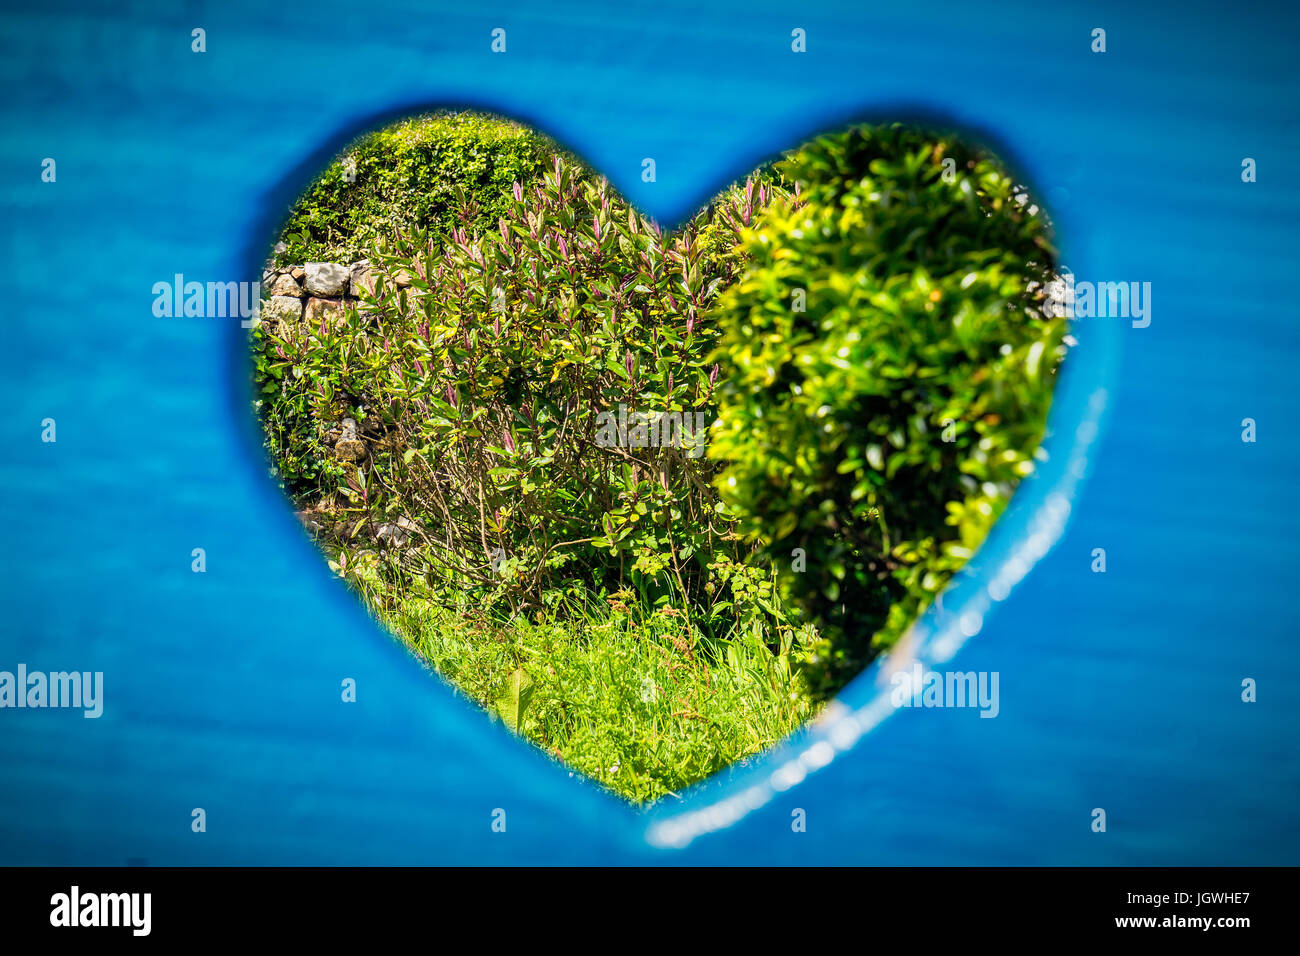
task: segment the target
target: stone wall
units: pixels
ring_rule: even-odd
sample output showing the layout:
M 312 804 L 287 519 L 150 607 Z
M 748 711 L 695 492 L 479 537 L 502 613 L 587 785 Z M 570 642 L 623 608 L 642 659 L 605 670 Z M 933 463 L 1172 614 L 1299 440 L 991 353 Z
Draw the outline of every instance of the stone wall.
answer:
M 350 264 L 318 262 L 297 266 L 274 267 L 269 262 L 264 272 L 262 288 L 267 297 L 262 307 L 262 320 L 267 321 L 296 323 L 305 320 L 315 325 L 324 320 L 331 324 L 342 319 L 346 305 L 357 300 L 357 289 L 373 290 L 373 274 L 368 259 Z
M 276 266 L 268 261 L 264 269 L 262 284 L 263 295 L 261 321 L 272 324 L 303 325 L 310 329 L 318 328 L 323 322 L 331 326 L 344 321 L 347 309 L 358 304 L 360 290 L 373 294 L 376 275 L 368 259 L 349 264 L 314 262 L 298 265 Z M 363 433 L 368 423 L 378 429 L 378 422 L 358 422 L 350 417 L 336 422 L 321 422 L 322 439 L 333 448 L 339 461 L 356 462 L 368 457 L 367 438 L 374 436 Z M 397 286 L 408 285 L 408 274 L 402 272 L 397 279 Z

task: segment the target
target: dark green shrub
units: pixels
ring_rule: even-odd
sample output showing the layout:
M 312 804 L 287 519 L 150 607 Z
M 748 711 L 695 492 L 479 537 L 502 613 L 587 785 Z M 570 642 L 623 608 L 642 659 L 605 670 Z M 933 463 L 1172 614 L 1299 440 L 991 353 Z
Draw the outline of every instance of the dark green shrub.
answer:
M 550 164 L 556 144 L 526 126 L 498 118 L 465 111 L 412 118 L 358 138 L 338 162 L 332 163 L 294 205 L 280 237 L 287 247 L 276 256 L 278 264 L 299 264 L 309 261 L 353 261 L 365 257 L 378 239 L 400 232 L 426 231 L 442 242 L 452 221 L 459 190 L 463 190 L 471 213 L 470 232 L 477 234 L 493 228 L 509 206 L 512 182 L 534 182 Z
M 952 140 L 898 127 L 860 127 L 818 138 L 777 165 L 798 196 L 779 196 L 742 244 L 751 268 L 721 298 L 710 319 L 719 327 L 718 429 L 708 455 L 725 465 L 715 484 L 739 526 L 780 572 L 782 594 L 825 628 L 832 683 L 858 670 L 874 652 L 894 642 L 980 544 L 1020 479 L 1032 470 L 1063 348 L 1063 321 L 1043 319 L 1036 300 L 1055 263 L 1044 220 L 995 161 Z

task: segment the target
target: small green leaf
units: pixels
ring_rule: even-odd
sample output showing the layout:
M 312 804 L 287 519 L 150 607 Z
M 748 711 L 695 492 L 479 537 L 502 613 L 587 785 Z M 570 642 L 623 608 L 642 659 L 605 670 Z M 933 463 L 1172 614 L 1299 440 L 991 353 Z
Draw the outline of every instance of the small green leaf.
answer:
M 534 688 L 532 680 L 522 668 L 517 668 L 508 679 L 505 694 L 497 699 L 497 711 L 503 722 L 513 733 L 520 734 L 524 716 L 533 696 Z

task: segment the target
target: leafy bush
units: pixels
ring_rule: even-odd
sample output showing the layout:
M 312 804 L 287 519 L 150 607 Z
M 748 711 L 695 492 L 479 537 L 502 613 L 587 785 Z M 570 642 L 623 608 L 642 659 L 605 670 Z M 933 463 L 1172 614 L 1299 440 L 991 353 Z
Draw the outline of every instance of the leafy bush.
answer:
M 446 239 L 423 231 L 396 235 L 369 251 L 375 269 L 358 309 L 337 326 L 268 328 L 260 364 L 264 390 L 281 418 L 305 400 L 322 426 L 315 435 L 271 428 L 282 473 L 290 462 L 298 479 L 324 478 L 320 490 L 346 499 L 350 538 L 402 519 L 421 540 L 407 569 L 472 594 L 481 609 L 502 603 L 516 613 L 554 605 L 574 585 L 635 601 L 647 609 L 671 603 L 702 633 L 712 634 L 776 614 L 768 573 L 745 562 L 750 549 L 736 542 L 709 483 L 716 466 L 703 456 L 717 371 L 709 359 L 717 335 L 704 317 L 717 295 L 742 269 L 738 234 L 776 190 L 763 176 L 733 188 L 670 238 L 615 194 L 608 185 L 557 155 L 541 179 L 509 187 L 510 202 L 491 231 L 475 233 L 479 203 L 460 192 Z M 350 416 L 366 421 L 374 438 L 368 458 L 358 467 L 313 462 L 332 424 Z
M 1046 224 L 1005 170 L 989 157 L 948 139 L 898 127 L 859 127 L 816 139 L 777 165 L 798 196 L 780 193 L 742 243 L 751 268 L 720 300 L 710 319 L 719 329 L 718 429 L 708 455 L 724 465 L 715 485 L 741 530 L 781 572 L 781 593 L 819 624 L 830 642 L 829 682 L 834 685 L 858 670 L 872 654 L 894 642 L 979 546 L 1020 479 L 1031 472 L 1063 349 L 1063 320 L 1044 320 L 1037 302 L 1055 264 Z
M 532 182 L 550 165 L 556 144 L 528 127 L 503 119 L 469 112 L 443 113 L 409 119 L 363 136 L 346 149 L 341 160 L 331 164 L 293 206 L 282 233 L 285 248 L 276 256 L 278 264 L 299 264 L 310 261 L 352 261 L 366 257 L 378 238 L 425 229 L 441 240 L 453 218 L 458 191 L 463 191 L 473 211 L 470 231 L 477 234 L 492 229 L 508 207 L 512 182 Z

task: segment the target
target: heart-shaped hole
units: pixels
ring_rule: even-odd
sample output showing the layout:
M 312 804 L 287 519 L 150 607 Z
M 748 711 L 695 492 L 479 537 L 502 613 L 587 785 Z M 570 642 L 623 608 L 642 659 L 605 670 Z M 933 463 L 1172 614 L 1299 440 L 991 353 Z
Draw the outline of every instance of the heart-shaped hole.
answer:
M 1065 344 L 1065 325 L 1039 308 L 1056 262 L 1046 218 L 996 158 L 951 136 L 896 126 L 858 126 L 818 137 L 728 188 L 681 228 L 667 233 L 551 140 L 510 121 L 469 113 L 442 113 L 409 120 L 359 139 L 314 182 L 292 211 L 264 277 L 267 297 L 253 340 L 259 409 L 275 474 L 337 571 L 359 590 L 376 616 L 507 727 L 635 802 L 672 794 L 721 767 L 767 748 L 809 718 L 874 656 L 892 646 L 974 552 L 1033 463 Z

